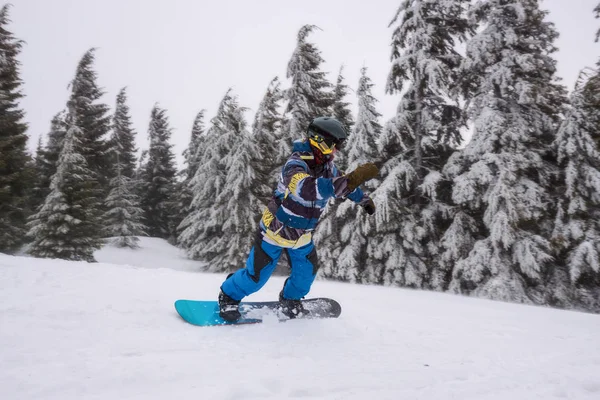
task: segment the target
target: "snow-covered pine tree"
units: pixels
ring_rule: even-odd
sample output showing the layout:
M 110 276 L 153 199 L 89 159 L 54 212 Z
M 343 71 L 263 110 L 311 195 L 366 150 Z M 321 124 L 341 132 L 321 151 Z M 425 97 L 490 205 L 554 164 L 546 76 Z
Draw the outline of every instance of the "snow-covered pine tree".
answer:
M 253 168 L 252 158 L 260 151 L 247 129 L 247 125 L 243 113 L 247 110 L 233 101 L 228 114 L 227 129 L 220 138 L 226 143 L 233 144 L 229 152 L 223 159 L 223 167 L 226 172 L 225 184 L 213 204 L 213 211 L 215 216 L 221 216 L 222 220 L 221 234 L 216 237 L 210 250 L 217 256 L 207 260 L 209 264 L 209 271 L 219 272 L 234 271 L 243 267 L 258 227 L 258 220 L 264 205 L 255 194 L 254 187 L 260 184 L 257 171 Z
M 420 287 L 429 287 L 432 283 L 434 261 L 439 251 L 439 237 L 444 229 L 443 223 L 449 208 L 440 192 L 443 180 L 440 172 L 453 149 L 461 141 L 460 130 L 463 121 L 457 100 L 451 94 L 457 75 L 457 70 L 462 58 L 456 49 L 456 41 L 464 39 L 469 30 L 464 11 L 468 0 L 429 1 L 425 0 L 404 0 L 390 25 L 397 24 L 392 37 L 392 65 L 386 89 L 389 94 L 404 93 L 396 115 L 386 126 L 379 140 L 380 152 L 386 161 L 382 169 L 383 182 L 375 194 L 377 205 L 377 231 L 371 244 L 374 250 L 368 275 L 378 279 L 380 283 Z
M 100 212 L 100 201 L 94 172 L 89 169 L 83 153 L 83 146 L 81 138 L 84 134 L 78 125 L 77 111 L 74 105 L 69 102 L 69 112 L 66 118 L 67 130 L 57 164 L 57 168 L 50 185 L 50 191 L 39 211 L 30 218 L 28 235 L 34 239 L 28 252 L 36 257 L 55 258 L 94 262 L 93 251 L 101 247 L 102 242 L 100 238 L 101 230 L 99 218 Z
M 38 139 L 38 143 L 33 162 L 33 169 L 34 175 L 28 201 L 30 205 L 30 209 L 35 212 L 44 201 L 47 194 L 47 191 L 42 186 L 42 180 L 43 174 L 46 164 L 44 153 L 43 134 Z
M 110 191 L 105 201 L 105 206 L 107 210 L 104 215 L 105 235 L 112 238 L 112 243 L 119 247 L 137 248 L 139 239 L 136 237 L 145 234 L 145 227 L 142 222 L 143 212 L 140 206 L 140 198 L 135 191 L 138 183 L 134 177 L 136 165 L 135 131 L 132 126 L 130 112 L 127 103 L 126 89 L 122 88 L 117 97 L 112 134 L 109 142 L 111 146 L 109 152 L 114 176 L 110 182 Z
M 204 154 L 206 140 L 204 118 L 205 114 L 205 110 L 201 110 L 196 116 L 192 128 L 191 136 L 188 146 L 183 152 L 184 162 L 184 168 L 177 174 L 183 178 L 177 185 L 176 193 L 177 201 L 176 214 L 174 224 L 176 227 L 176 232 L 177 238 L 187 227 L 187 225 L 181 225 L 182 222 L 190 212 L 191 203 L 193 199 L 193 186 L 191 182 L 199 166 Z
M 354 121 L 352 116 L 352 112 L 350 108 L 350 103 L 346 101 L 349 92 L 349 88 L 345 81 L 343 74 L 344 67 L 341 65 L 333 93 L 332 116 L 342 123 L 348 132 L 351 132 L 354 125 Z
M 316 238 L 319 242 L 324 244 L 323 249 L 319 254 L 325 253 L 322 260 L 323 276 L 354 282 L 373 282 L 378 281 L 372 275 L 368 268 L 367 246 L 368 238 L 374 229 L 373 218 L 366 214 L 350 201 L 345 201 L 337 207 L 336 213 L 331 221 L 323 221 L 324 225 L 320 227 Z M 348 170 L 352 170 L 363 163 L 370 162 L 380 163 L 377 141 L 383 129 L 379 123 L 381 115 L 376 108 L 377 101 L 372 93 L 373 84 L 367 74 L 367 68 L 363 66 L 357 88 L 358 110 L 354 129 L 346 144 L 344 151 L 348 162 Z M 378 186 L 378 180 L 372 180 L 363 185 L 369 192 Z M 334 227 L 338 229 L 337 236 L 333 231 Z M 333 238 L 337 243 L 330 242 L 329 238 Z M 337 221 L 338 226 L 333 225 Z
M 549 303 L 555 305 L 570 306 L 571 293 L 582 299 L 585 309 L 600 310 L 600 152 L 596 144 L 600 137 L 600 92 L 588 74 L 595 73 L 596 79 L 600 79 L 599 71 L 583 72 L 570 98 L 571 106 L 557 134 L 558 161 L 561 168 L 561 177 L 562 183 L 558 188 L 560 199 L 553 238 L 553 244 L 561 250 L 558 258 L 560 265 L 552 270 L 554 287 L 549 287 Z M 566 270 L 573 286 L 579 293 L 573 293 L 565 288 L 565 279 L 558 274 Z
M 40 162 L 38 171 L 37 171 L 40 189 L 39 198 L 39 204 L 43 203 L 50 190 L 50 185 L 52 177 L 56 172 L 58 160 L 66 132 L 66 125 L 65 121 L 66 113 L 62 111 L 54 116 L 51 122 L 50 130 L 47 135 L 47 141 L 41 152 L 36 159 Z
M 380 161 L 377 146 L 378 139 L 382 131 L 382 127 L 379 122 L 381 115 L 377 110 L 376 106 L 378 101 L 372 94 L 372 89 L 374 85 L 367 74 L 367 67 L 362 67 L 360 76 L 356 93 L 358 106 L 358 110 L 353 132 L 358 132 L 350 136 L 346 144 L 344 151 L 348 160 L 348 171 L 353 170 L 360 165 L 367 162 L 375 162 Z
M 258 174 L 253 191 L 263 204 L 267 203 L 270 198 L 285 159 L 280 156 L 289 154 L 289 144 L 282 140 L 282 126 L 283 118 L 280 110 L 283 99 L 283 95 L 279 80 L 276 76 L 270 83 L 264 96 L 258 107 L 252 127 L 252 139 L 256 147 L 256 151 L 250 153 L 251 164 Z
M 193 177 L 197 169 L 205 148 L 206 139 L 204 122 L 205 110 L 201 110 L 196 116 L 193 123 L 190 139 L 187 149 L 183 153 L 185 166 L 182 172 L 185 182 L 189 182 Z
M 137 163 L 137 158 L 136 154 L 138 150 L 135 144 L 135 139 L 136 133 L 133 128 L 131 120 L 130 109 L 127 103 L 127 94 L 125 86 L 117 93 L 115 112 L 113 117 L 112 134 L 109 143 L 109 158 L 111 166 L 115 165 L 118 159 L 121 170 L 121 174 L 130 179 L 134 178 L 135 171 Z
M 332 111 L 333 99 L 333 93 L 329 91 L 332 86 L 326 79 L 326 73 L 320 70 L 321 65 L 324 61 L 316 45 L 307 41 L 308 35 L 318 27 L 312 25 L 305 25 L 300 30 L 297 37 L 297 45 L 288 64 L 287 73 L 287 78 L 291 80 L 291 85 L 285 92 L 285 98 L 287 102 L 286 112 L 290 114 L 289 119 L 285 128 L 283 138 L 287 143 L 291 143 L 295 140 L 303 138 L 309 123 L 316 117 L 330 115 Z
M 108 184 L 111 174 L 110 162 L 108 150 L 109 144 L 106 137 L 110 129 L 109 107 L 105 104 L 98 102 L 104 93 L 97 83 L 97 75 L 93 68 L 95 57 L 95 49 L 91 48 L 84 54 L 78 65 L 75 77 L 70 85 L 71 89 L 70 102 L 74 108 L 77 116 L 77 125 L 82 132 L 81 142 L 82 146 L 82 153 L 86 159 L 89 169 L 96 174 L 99 185 L 105 196 L 108 192 Z
M 141 204 L 145 214 L 145 220 L 148 236 L 169 239 L 175 234 L 173 224 L 175 197 L 176 172 L 175 158 L 170 141 L 172 133 L 165 110 L 155 105 L 151 112 L 148 134 L 150 144 L 148 152 L 148 156 L 143 173 L 143 181 L 140 185 L 143 189 Z
M 341 66 L 338 75 L 336 83 L 333 92 L 332 116 L 342 123 L 350 136 L 354 125 L 354 121 L 352 116 L 352 112 L 350 108 L 350 103 L 346 101 L 348 95 L 349 89 L 348 85 L 346 85 L 344 76 L 343 75 L 344 66 Z M 340 170 L 345 171 L 347 168 L 347 160 L 344 152 L 336 153 L 336 165 Z
M 23 244 L 26 232 L 25 227 L 27 215 L 27 201 L 26 196 L 29 187 L 32 183 L 26 168 L 30 158 L 26 149 L 28 138 L 26 134 L 27 125 L 24 121 L 24 112 L 19 106 L 19 101 L 23 96 L 21 90 L 20 63 L 17 59 L 22 47 L 23 42 L 15 38 L 8 29 L 9 19 L 9 5 L 4 5 L 0 10 L 0 252 L 14 252 Z
M 139 197 L 140 201 L 140 205 L 144 211 L 144 216 L 143 220 L 145 224 L 146 222 L 145 217 L 146 213 L 143 202 L 146 192 L 145 192 L 148 180 L 147 175 L 148 149 L 145 149 L 140 152 L 140 154 L 134 174 L 134 180 L 136 184 L 134 188 L 134 193 Z M 146 235 L 148 232 L 146 228 Z
M 218 243 L 222 233 L 223 222 L 229 217 L 229 212 L 216 208 L 216 200 L 223 191 L 227 177 L 226 165 L 224 161 L 240 139 L 234 135 L 236 127 L 232 126 L 232 116 L 239 105 L 230 88 L 220 102 L 216 116 L 211 119 L 211 125 L 207 132 L 207 136 L 211 138 L 211 145 L 207 146 L 191 183 L 193 187 L 193 198 L 189 213 L 180 225 L 185 228 L 179 236 L 178 240 L 190 258 L 203 260 L 208 262 L 222 255 L 222 249 L 218 248 Z M 215 270 L 220 267 L 215 265 Z
M 105 235 L 111 238 L 111 243 L 118 247 L 128 247 L 134 249 L 139 247 L 139 240 L 138 236 L 145 235 L 145 226 L 142 222 L 144 213 L 140 205 L 140 198 L 135 192 L 135 181 L 127 176 L 123 173 L 124 169 L 120 160 L 120 156 L 118 156 L 114 167 L 116 176 L 111 180 L 110 185 L 111 189 L 105 201 L 105 206 L 107 210 L 104 215 L 104 223 L 106 224 Z
M 144 192 L 144 182 L 148 182 L 145 175 L 146 170 L 146 166 L 148 159 L 148 150 L 146 149 L 141 151 L 139 159 L 134 174 L 134 178 L 138 183 L 137 192 L 141 199 Z
M 535 290 L 527 290 L 543 283 L 552 260 L 549 238 L 551 233 L 555 200 L 550 198 L 550 189 L 557 171 L 551 145 L 558 127 L 559 113 L 565 102 L 564 90 L 556 81 L 556 63 L 551 55 L 555 50 L 553 43 L 558 35 L 552 23 L 545 21 L 547 12 L 540 10 L 538 0 L 483 0 L 474 4 L 470 10 L 470 17 L 480 25 L 475 36 L 467 43 L 466 58 L 460 70 L 462 89 L 469 105 L 468 111 L 473 120 L 474 133 L 471 141 L 462 152 L 452 157 L 444 170 L 453 178 L 452 198 L 468 218 L 462 222 L 468 233 L 473 232 L 474 246 L 466 257 L 456 263 L 449 289 L 456 292 L 509 301 L 530 302 Z

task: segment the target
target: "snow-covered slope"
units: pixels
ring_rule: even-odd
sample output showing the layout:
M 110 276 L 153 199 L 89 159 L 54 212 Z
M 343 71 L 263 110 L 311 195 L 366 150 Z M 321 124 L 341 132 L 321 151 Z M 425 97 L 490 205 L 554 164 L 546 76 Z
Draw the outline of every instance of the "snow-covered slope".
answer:
M 106 249 L 97 255 L 100 260 L 114 263 L 91 264 L 0 255 L 0 399 L 144 399 L 284 399 L 288 398 L 347 399 L 600 399 L 600 316 L 417 291 L 316 281 L 311 296 L 333 296 L 344 308 L 338 320 L 309 320 L 280 323 L 270 320 L 261 325 L 202 328 L 185 324 L 174 311 L 173 303 L 177 298 L 215 299 L 224 275 L 185 272 L 198 264 L 182 259 L 177 251 L 159 240 L 144 240 L 154 247 L 137 251 Z M 284 279 L 274 277 L 262 291 L 250 297 L 255 300 L 276 298 Z
M 140 248 L 134 251 L 127 248 L 119 248 L 109 245 L 106 246 L 94 254 L 97 261 L 103 263 L 108 263 L 122 265 L 138 266 L 145 268 L 166 268 L 194 272 L 199 272 L 204 264 L 200 262 L 187 259 L 184 251 L 176 247 L 171 245 L 164 240 L 159 238 L 139 237 L 139 244 Z

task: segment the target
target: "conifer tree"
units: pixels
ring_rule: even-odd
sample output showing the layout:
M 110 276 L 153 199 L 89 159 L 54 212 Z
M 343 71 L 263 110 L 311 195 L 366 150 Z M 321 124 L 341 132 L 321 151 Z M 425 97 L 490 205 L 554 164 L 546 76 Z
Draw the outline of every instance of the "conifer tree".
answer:
M 46 190 L 42 186 L 42 175 L 44 171 L 46 163 L 44 153 L 43 136 L 38 137 L 38 144 L 36 148 L 36 152 L 34 157 L 33 164 L 34 177 L 32 181 L 32 187 L 29 196 L 30 209 L 35 212 L 44 201 L 47 194 Z
M 110 182 L 111 189 L 105 201 L 105 205 L 107 210 L 104 215 L 104 220 L 107 225 L 105 229 L 105 235 L 112 238 L 112 243 L 118 247 L 138 248 L 139 236 L 144 235 L 146 227 L 142 222 L 144 213 L 140 206 L 140 198 L 135 192 L 135 183 L 134 179 L 127 177 L 123 172 L 123 168 L 118 155 L 117 160 L 114 167 L 116 175 Z
M 99 194 L 96 188 L 94 173 L 87 166 L 86 160 L 82 153 L 83 145 L 80 138 L 85 134 L 78 125 L 77 111 L 73 103 L 69 103 L 69 112 L 66 119 L 67 130 L 57 164 L 57 169 L 52 178 L 49 193 L 40 209 L 31 219 L 29 223 L 29 236 L 34 239 L 29 252 L 36 257 L 55 258 L 90 262 L 94 261 L 93 251 L 101 247 L 99 212 Z
M 370 265 L 371 274 L 381 283 L 404 285 L 414 287 L 429 287 L 433 273 L 432 266 L 439 249 L 438 237 L 442 228 L 442 220 L 448 206 L 438 194 L 441 183 L 441 169 L 456 145 L 460 143 L 460 128 L 463 123 L 456 99 L 452 92 L 461 58 L 455 47 L 456 41 L 464 39 L 469 29 L 464 13 L 467 0 L 449 0 L 438 2 L 419 0 L 404 0 L 390 25 L 397 24 L 392 39 L 392 67 L 388 79 L 386 91 L 391 94 L 404 93 L 396 116 L 386 125 L 379 142 L 381 154 L 387 160 L 382 169 L 383 182 L 376 194 L 379 207 L 377 214 L 377 230 L 371 245 L 378 249 L 373 255 L 373 261 L 379 265 Z
M 114 166 L 118 160 L 120 164 L 121 174 L 130 179 L 134 178 L 134 175 L 137 163 L 137 159 L 136 154 L 138 150 L 135 144 L 135 139 L 136 133 L 133 128 L 131 120 L 130 109 L 127 103 L 127 97 L 126 88 L 122 88 L 117 95 L 115 111 L 113 118 L 112 133 L 109 143 L 109 155 L 110 165 Z
M 353 170 L 363 163 L 380 161 L 379 153 L 377 147 L 377 141 L 382 131 L 382 127 L 379 122 L 381 115 L 376 108 L 377 100 L 372 93 L 372 89 L 374 85 L 367 74 L 367 68 L 363 66 L 356 93 L 358 100 L 358 111 L 354 128 L 355 134 L 351 135 L 348 140 L 344 151 L 348 159 L 348 169 Z
M 349 88 L 345 81 L 343 74 L 343 66 L 340 68 L 333 94 L 332 116 L 342 123 L 348 132 L 351 132 L 354 125 L 354 122 L 350 108 L 350 103 L 345 100 L 349 92 Z
M 109 152 L 112 165 L 114 178 L 110 181 L 110 191 L 105 201 L 105 206 L 107 210 L 104 215 L 104 220 L 106 225 L 105 232 L 106 236 L 113 238 L 113 244 L 119 247 L 137 248 L 139 239 L 136 237 L 145 234 L 145 227 L 142 222 L 143 211 L 140 207 L 140 199 L 136 192 L 136 186 L 140 184 L 135 178 L 136 158 L 135 133 L 132 126 L 125 87 L 118 93 L 113 123 L 112 135 L 109 142 L 111 146 Z
M 225 162 L 229 154 L 233 151 L 240 139 L 235 134 L 241 132 L 239 126 L 235 126 L 232 118 L 239 106 L 236 98 L 232 93 L 230 88 L 220 102 L 216 116 L 211 119 L 211 125 L 207 132 L 207 136 L 211 138 L 211 146 L 207 147 L 191 182 L 193 186 L 193 196 L 190 212 L 180 225 L 185 228 L 181 233 L 178 240 L 191 258 L 210 262 L 223 255 L 222 242 L 223 223 L 229 216 L 229 212 L 220 208 L 223 203 L 217 203 L 217 199 L 224 190 L 227 177 L 227 166 Z M 220 266 L 211 264 L 211 268 L 218 270 Z
M 323 272 L 325 276 L 353 282 L 371 282 L 375 281 L 370 275 L 367 266 L 367 243 L 369 235 L 374 231 L 374 225 L 371 218 L 348 200 L 336 207 L 336 212 L 330 220 L 323 221 L 324 225 L 320 227 L 316 236 L 322 249 L 318 254 L 322 258 Z M 348 164 L 348 169 L 352 170 L 366 162 L 380 162 L 377 146 L 377 140 L 381 134 L 382 128 L 378 121 L 382 115 L 375 109 L 377 101 L 372 94 L 373 84 L 366 73 L 367 69 L 362 67 L 357 91 L 358 103 L 358 111 L 353 133 L 349 137 L 344 150 Z M 378 186 L 378 180 L 371 180 L 363 186 L 368 190 L 372 190 Z
M 350 108 L 350 103 L 346 101 L 346 97 L 348 96 L 349 88 L 345 83 L 343 73 L 343 66 L 340 68 L 333 94 L 332 116 L 342 123 L 349 135 L 351 135 L 354 122 Z M 347 160 L 344 152 L 336 154 L 336 165 L 340 170 L 345 171 L 347 168 Z
M 71 83 L 71 89 L 70 102 L 75 109 L 74 113 L 78 114 L 78 126 L 82 132 L 82 153 L 86 159 L 89 168 L 97 177 L 100 189 L 106 194 L 108 190 L 108 182 L 111 176 L 110 159 L 108 150 L 110 146 L 106 137 L 110 129 L 109 107 L 99 101 L 104 94 L 97 82 L 97 75 L 93 68 L 93 64 L 95 60 L 95 49 L 91 48 L 84 54 L 77 67 L 75 77 Z
M 551 54 L 556 50 L 553 43 L 558 35 L 553 25 L 545 20 L 547 12 L 541 11 L 537 0 L 486 0 L 475 3 L 470 10 L 470 16 L 481 25 L 467 46 L 466 57 L 460 71 L 462 91 L 469 105 L 468 112 L 473 119 L 474 133 L 471 141 L 462 152 L 451 159 L 446 168 L 447 174 L 453 178 L 452 199 L 469 218 L 462 221 L 468 232 L 472 232 L 473 249 L 455 264 L 450 287 L 452 291 L 502 300 L 528 302 L 535 296 L 536 286 L 541 287 L 552 261 L 549 239 L 553 217 L 553 203 L 550 190 L 556 171 L 551 144 L 554 139 L 559 120 L 558 116 L 565 102 L 564 90 L 556 81 L 556 63 Z
M 221 234 L 216 237 L 212 249 L 217 257 L 207 260 L 210 264 L 209 271 L 235 271 L 243 266 L 258 227 L 258 218 L 261 214 L 263 203 L 257 198 L 253 189 L 258 183 L 258 173 L 253 167 L 251 160 L 258 151 L 257 146 L 247 130 L 246 123 L 243 113 L 246 109 L 232 102 L 228 115 L 229 120 L 225 131 L 221 139 L 230 143 L 237 143 L 226 156 L 223 160 L 224 168 L 226 172 L 225 183 L 222 190 L 217 197 L 213 206 L 214 216 L 223 216 Z
M 255 152 L 250 154 L 252 164 L 257 173 L 256 185 L 252 190 L 262 203 L 266 204 L 271 197 L 273 188 L 285 160 L 280 156 L 285 155 L 289 155 L 289 149 L 286 142 L 286 146 L 282 148 L 282 129 L 283 117 L 280 110 L 283 99 L 283 93 L 280 87 L 279 79 L 276 76 L 270 83 L 256 113 L 252 128 L 252 138 L 256 147 Z
M 27 202 L 26 197 L 29 187 L 32 183 L 26 168 L 30 158 L 26 151 L 27 141 L 26 131 L 28 125 L 23 121 L 24 112 L 19 106 L 19 101 L 23 96 L 21 90 L 20 63 L 17 59 L 22 47 L 23 42 L 17 39 L 7 29 L 10 22 L 8 13 L 9 5 L 4 5 L 0 10 L 0 252 L 12 253 L 23 244 L 25 236 L 25 226 L 27 214 Z
M 580 295 L 587 309 L 600 309 L 600 152 L 595 144 L 600 138 L 600 93 L 594 86 L 594 77 L 583 72 L 570 98 L 570 108 L 557 134 L 558 160 L 561 171 L 562 184 L 557 188 L 561 195 L 553 236 L 553 245 L 561 250 L 559 256 L 560 265 L 552 270 L 554 276 L 564 265 L 573 286 L 580 288 Z M 560 287 L 550 287 L 548 303 L 569 306 L 572 300 L 568 290 Z M 560 276 L 551 281 L 555 286 L 559 285 L 566 286 Z M 596 70 L 596 78 L 600 77 Z
M 193 189 L 192 180 L 204 155 L 206 140 L 204 120 L 205 110 L 201 110 L 196 116 L 192 128 L 190 140 L 187 149 L 183 152 L 184 160 L 184 168 L 178 173 L 183 179 L 177 185 L 176 194 L 177 192 L 177 205 L 175 222 L 177 238 L 188 226 L 181 224 L 190 211 L 191 203 L 193 199 Z
M 65 112 L 61 111 L 54 116 L 51 122 L 50 130 L 47 135 L 47 141 L 41 152 L 36 158 L 39 162 L 38 176 L 40 189 L 39 194 L 39 204 L 43 203 L 44 199 L 50 193 L 50 185 L 52 177 L 56 172 L 58 160 L 66 132 Z
M 201 158 L 205 149 L 206 140 L 204 118 L 205 114 L 205 110 L 201 110 L 196 116 L 193 124 L 189 143 L 187 149 L 183 152 L 185 168 L 182 171 L 185 181 L 188 182 L 192 179 L 198 167 Z
M 300 29 L 297 39 L 297 45 L 288 64 L 287 78 L 291 80 L 291 86 L 285 92 L 285 98 L 288 102 L 286 110 L 290 115 L 289 120 L 285 129 L 283 139 L 289 143 L 303 137 L 309 123 L 316 117 L 330 115 L 333 103 L 333 94 L 329 91 L 332 86 L 326 79 L 326 74 L 319 69 L 324 61 L 319 50 L 314 44 L 307 41 L 308 35 L 318 27 L 311 25 L 305 25 Z
M 141 151 L 139 159 L 134 174 L 134 179 L 138 182 L 137 189 L 137 193 L 142 199 L 144 192 L 145 188 L 145 184 L 148 180 L 146 177 L 146 167 L 148 159 L 148 151 L 149 150 L 145 149 Z
M 174 209 L 175 178 L 176 174 L 175 159 L 170 142 L 172 132 L 169 123 L 165 110 L 156 105 L 152 109 L 148 133 L 150 144 L 148 152 L 148 156 L 143 173 L 143 194 L 141 204 L 145 214 L 145 222 L 148 229 L 147 232 L 151 237 L 155 237 L 168 239 L 175 234 L 173 225 Z
M 93 250 L 101 244 L 100 236 L 103 230 L 100 224 L 100 218 L 103 198 L 107 192 L 107 179 L 109 172 L 109 162 L 108 143 L 104 137 L 109 130 L 110 124 L 107 106 L 97 102 L 103 94 L 96 83 L 96 74 L 93 69 L 94 48 L 84 54 L 77 67 L 74 79 L 70 83 L 71 93 L 67 105 L 68 111 L 66 115 L 60 113 L 52 120 L 52 127 L 45 155 L 48 173 L 53 173 L 49 187 L 50 191 L 42 207 L 30 222 L 30 235 L 34 237 L 33 254 L 38 256 L 93 261 Z M 67 138 L 70 134 L 68 147 L 65 151 Z M 50 246 L 58 246 L 54 251 Z M 72 173 L 72 177 L 65 176 Z

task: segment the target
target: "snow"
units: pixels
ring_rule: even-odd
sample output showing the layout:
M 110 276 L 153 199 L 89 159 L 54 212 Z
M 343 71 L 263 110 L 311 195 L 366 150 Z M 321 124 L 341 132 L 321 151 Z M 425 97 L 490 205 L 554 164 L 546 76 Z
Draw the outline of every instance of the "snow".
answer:
M 201 262 L 188 259 L 184 251 L 176 247 L 169 244 L 164 239 L 145 237 L 139 237 L 139 243 L 140 247 L 137 251 L 126 248 L 122 248 L 109 245 L 95 252 L 94 256 L 99 263 L 104 263 L 120 265 L 125 265 L 146 268 L 165 268 L 191 272 L 197 272 L 201 270 L 204 264 Z
M 340 319 L 279 322 L 270 319 L 261 325 L 201 328 L 185 324 L 174 311 L 173 302 L 179 298 L 204 299 L 215 298 L 225 274 L 198 273 L 199 263 L 185 260 L 180 252 L 160 239 L 142 238 L 140 250 L 106 248 L 96 253 L 97 264 L 0 255 L 0 399 L 282 399 L 286 398 L 349 399 L 596 399 L 600 398 L 600 348 L 597 344 L 600 317 L 596 315 L 483 300 L 440 293 L 317 281 L 310 296 L 332 296 L 343 305 Z M 263 300 L 276 298 L 284 279 L 274 276 L 261 291 L 248 299 Z

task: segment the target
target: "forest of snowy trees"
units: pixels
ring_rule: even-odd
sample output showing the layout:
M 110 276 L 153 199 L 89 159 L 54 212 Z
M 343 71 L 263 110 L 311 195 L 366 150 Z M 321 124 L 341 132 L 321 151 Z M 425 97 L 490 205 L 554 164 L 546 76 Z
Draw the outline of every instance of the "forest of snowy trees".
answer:
M 23 96 L 18 57 L 24 43 L 10 32 L 9 5 L 0 10 L 0 252 L 12 254 L 26 250 L 31 256 L 94 261 L 94 251 L 108 241 L 136 249 L 138 235 L 164 238 L 184 249 L 191 258 L 205 262 L 209 272 L 233 271 L 244 265 L 260 216 L 294 140 L 302 138 L 309 121 L 318 116 L 336 116 L 350 131 L 349 143 L 337 159 L 340 170 L 351 170 L 363 162 L 376 162 L 382 173 L 364 186 L 378 208 L 372 218 L 349 202 L 331 202 L 315 234 L 322 277 L 358 283 L 377 284 L 450 292 L 494 299 L 600 312 L 600 65 L 583 67 L 575 88 L 564 88 L 556 74 L 555 43 L 558 33 L 537 0 L 401 0 L 396 14 L 391 16 L 391 59 L 385 92 L 402 96 L 395 116 L 383 122 L 367 66 L 362 68 L 359 82 L 346 82 L 343 67 L 332 77 L 321 68 L 325 57 L 310 37 L 317 26 L 301 26 L 283 78 L 273 77 L 251 122 L 235 91 L 227 89 L 214 116 L 200 109 L 195 117 L 181 170 L 176 165 L 168 114 L 158 103 L 151 109 L 147 132 L 149 147 L 138 151 L 125 87 L 114 101 L 106 98 L 94 67 L 95 49 L 88 50 L 77 64 L 64 110 L 58 110 L 34 155 L 27 153 L 27 122 L 19 101 Z M 470 142 L 462 142 L 466 131 L 473 133 Z M 359 106 L 355 115 L 350 108 L 351 99 Z M 600 18 L 600 4 L 593 11 Z

